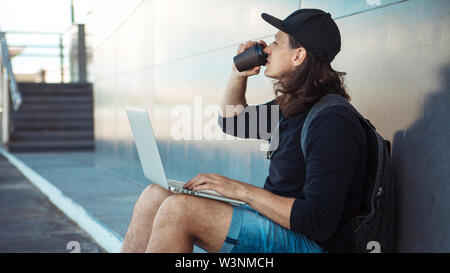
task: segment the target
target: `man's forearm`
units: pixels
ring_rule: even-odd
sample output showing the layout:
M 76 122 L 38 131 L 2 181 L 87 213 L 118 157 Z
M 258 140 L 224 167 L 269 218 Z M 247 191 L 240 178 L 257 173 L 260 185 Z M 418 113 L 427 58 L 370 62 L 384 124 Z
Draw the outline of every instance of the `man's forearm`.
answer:
M 222 112 L 224 117 L 229 117 L 237 115 L 239 113 L 232 107 L 227 107 L 227 105 L 236 106 L 241 107 L 241 111 L 247 104 L 245 94 L 247 82 L 247 77 L 240 77 L 236 75 L 232 74 L 229 80 L 225 91 L 222 98 L 221 105 Z
M 290 230 L 290 219 L 291 211 L 295 198 L 289 198 L 274 194 L 264 189 L 248 184 L 246 185 L 245 196 L 244 201 L 250 206 L 268 218 L 282 226 Z

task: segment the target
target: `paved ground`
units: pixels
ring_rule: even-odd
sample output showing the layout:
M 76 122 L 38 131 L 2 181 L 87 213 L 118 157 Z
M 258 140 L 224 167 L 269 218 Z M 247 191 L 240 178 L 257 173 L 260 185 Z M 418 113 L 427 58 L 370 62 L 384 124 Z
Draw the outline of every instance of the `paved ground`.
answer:
M 56 152 L 54 153 L 13 153 L 14 156 L 36 172 L 50 183 L 56 187 L 66 196 L 85 209 L 91 216 L 96 221 L 105 227 L 118 238 L 122 241 L 128 228 L 135 203 L 142 191 L 149 183 L 143 183 L 118 174 L 109 170 L 96 167 L 95 160 L 95 152 Z M 204 251 L 194 245 L 194 252 L 204 252 Z
M 14 156 L 36 172 L 61 191 L 65 195 L 85 209 L 96 221 L 101 223 L 112 231 L 120 238 L 124 237 L 130 222 L 135 202 L 138 199 L 140 192 L 146 187 L 127 177 L 122 177 L 108 170 L 100 169 L 95 166 L 95 152 L 56 152 L 54 153 L 14 153 Z
M 0 252 L 59 252 L 71 252 L 74 248 L 67 249 L 68 243 L 72 241 L 78 242 L 82 253 L 92 253 L 105 252 L 86 233 L 49 202 L 48 198 L 44 195 L 21 175 L 4 157 L 0 155 Z M 71 243 L 76 246 L 78 243 Z

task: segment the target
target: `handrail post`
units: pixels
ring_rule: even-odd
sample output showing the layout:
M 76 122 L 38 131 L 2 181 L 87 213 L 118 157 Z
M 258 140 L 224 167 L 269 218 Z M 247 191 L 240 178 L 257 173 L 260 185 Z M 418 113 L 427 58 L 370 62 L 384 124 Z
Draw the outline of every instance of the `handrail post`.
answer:
M 86 56 L 85 29 L 85 25 L 83 24 L 78 24 L 78 54 L 79 82 L 85 83 L 87 82 L 86 63 L 87 63 Z
M 0 32 L 0 36 L 2 59 L 3 61 L 2 66 L 4 69 L 4 75 L 7 75 L 6 80 L 7 82 L 9 79 L 9 85 L 11 89 L 10 90 L 6 88 L 4 89 L 8 92 L 7 97 L 10 97 L 12 101 L 14 111 L 18 110 L 22 102 L 21 94 L 17 89 L 17 85 L 15 79 L 14 74 L 11 63 L 7 44 L 5 36 L 3 32 Z M 5 77 L 1 79 L 5 80 Z M 5 85 L 8 87 L 8 84 Z
M 63 39 L 62 34 L 59 35 L 60 57 L 60 67 L 61 79 L 61 83 L 65 82 L 64 81 L 64 51 L 63 53 L 64 48 L 63 43 Z
M 8 77 L 2 63 L 0 68 L 1 72 L 0 79 L 1 92 L 2 100 L 1 98 L 2 108 L 2 144 L 4 145 L 8 143 L 9 141 L 9 98 L 8 81 Z

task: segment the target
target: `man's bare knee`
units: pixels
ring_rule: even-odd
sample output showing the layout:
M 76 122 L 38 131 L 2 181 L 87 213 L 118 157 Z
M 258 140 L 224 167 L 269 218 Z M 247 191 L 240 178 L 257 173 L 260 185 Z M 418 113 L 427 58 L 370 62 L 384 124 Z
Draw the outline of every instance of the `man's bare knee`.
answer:
M 152 227 L 154 218 L 161 204 L 168 197 L 173 194 L 163 188 L 155 184 L 151 184 L 142 191 L 134 207 L 133 215 L 122 247 L 122 252 L 144 252 L 147 246 L 147 244 L 151 235 Z
M 197 197 L 193 197 L 188 195 L 178 194 L 173 194 L 173 195 L 165 199 L 161 205 L 159 209 L 155 220 L 159 223 L 166 223 L 170 222 L 172 224 L 176 224 L 184 223 L 182 228 L 189 229 L 189 222 L 184 220 L 188 219 L 195 219 L 195 213 L 192 209 L 193 203 Z
M 135 211 L 138 210 L 145 210 L 143 211 L 150 210 L 154 210 L 158 208 L 163 203 L 165 199 L 174 194 L 171 193 L 171 192 L 156 184 L 152 184 L 148 186 L 141 192 L 141 193 L 135 205 Z
M 164 201 L 166 198 L 172 195 L 172 193 L 168 190 L 156 184 L 152 184 L 148 186 L 142 191 L 142 192 L 139 198 L 145 200 L 145 201 L 150 200 L 154 200 L 156 199 Z
M 190 212 L 190 205 L 192 205 L 192 200 L 194 200 L 199 197 L 193 197 L 188 195 L 180 194 L 172 194 L 174 195 L 168 197 L 164 200 L 158 213 L 163 214 L 172 214 L 170 215 L 176 214 L 183 215 L 183 216 Z
M 218 252 L 223 244 L 230 224 L 233 210 L 232 206 L 219 201 L 186 195 L 173 195 L 165 200 L 159 209 L 155 218 L 154 227 L 165 228 L 174 228 L 179 231 L 181 230 L 193 240 L 197 245 L 200 245 L 211 252 Z

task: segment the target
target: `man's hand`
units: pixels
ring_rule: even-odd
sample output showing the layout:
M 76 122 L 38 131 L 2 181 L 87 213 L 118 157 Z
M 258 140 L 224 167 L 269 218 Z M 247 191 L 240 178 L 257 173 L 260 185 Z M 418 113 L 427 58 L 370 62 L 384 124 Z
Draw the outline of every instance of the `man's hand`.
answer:
M 250 191 L 252 186 L 251 185 L 216 174 L 201 173 L 194 177 L 184 184 L 184 188 L 187 189 L 196 191 L 205 190 L 212 190 L 223 195 L 225 197 L 242 201 L 247 202 L 249 198 Z
M 261 70 L 261 66 L 253 67 L 255 68 L 245 71 L 239 72 L 233 62 L 233 76 L 237 78 L 246 78 L 254 75 L 259 74 L 260 70 Z M 256 44 L 258 43 L 258 42 L 254 41 L 247 41 L 245 44 L 243 43 L 240 44 L 237 50 L 237 54 L 239 54 Z M 259 40 L 260 43 L 264 45 L 265 48 L 267 45 L 263 40 Z
M 216 174 L 208 174 L 202 173 L 188 181 L 184 186 L 184 188 L 192 190 L 212 190 L 217 192 L 228 198 L 243 201 L 263 215 L 275 222 L 288 229 L 290 229 L 290 217 L 292 206 L 296 198 L 285 197 L 274 194 L 264 189 L 242 182 L 235 180 Z

